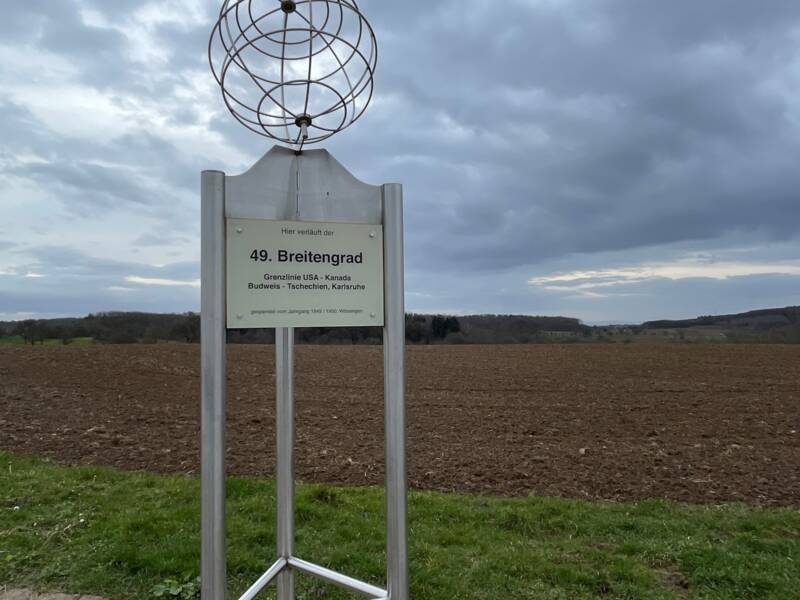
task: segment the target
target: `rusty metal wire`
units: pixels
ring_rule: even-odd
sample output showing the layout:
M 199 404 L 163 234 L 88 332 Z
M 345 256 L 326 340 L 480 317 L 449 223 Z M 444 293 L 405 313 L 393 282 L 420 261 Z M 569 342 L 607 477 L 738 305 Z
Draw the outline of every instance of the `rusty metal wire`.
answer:
M 373 30 L 360 11 L 355 0 L 225 0 L 209 41 L 209 61 L 227 107 L 237 120 L 253 132 L 302 149 L 303 144 L 320 142 L 351 125 L 363 114 L 372 97 L 374 84 L 373 79 L 377 62 L 377 44 Z

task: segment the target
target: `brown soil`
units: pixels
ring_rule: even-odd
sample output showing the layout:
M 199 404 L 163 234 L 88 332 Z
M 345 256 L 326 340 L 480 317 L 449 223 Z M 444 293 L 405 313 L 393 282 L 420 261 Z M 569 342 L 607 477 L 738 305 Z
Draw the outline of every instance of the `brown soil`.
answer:
M 498 495 L 554 495 L 581 498 L 634 499 L 660 497 L 693 502 L 739 501 L 765 505 L 800 505 L 800 346 L 688 345 L 631 345 L 439 346 L 408 348 L 408 454 L 410 483 L 416 488 Z M 193 473 L 198 471 L 199 347 L 168 345 L 0 348 L 0 449 L 51 458 L 62 463 L 112 465 L 125 469 Z M 300 346 L 297 358 L 297 475 L 300 480 L 344 484 L 381 484 L 383 467 L 382 355 L 380 347 Z M 274 372 L 272 347 L 230 346 L 229 351 L 228 465 L 232 475 L 271 476 L 274 462 Z

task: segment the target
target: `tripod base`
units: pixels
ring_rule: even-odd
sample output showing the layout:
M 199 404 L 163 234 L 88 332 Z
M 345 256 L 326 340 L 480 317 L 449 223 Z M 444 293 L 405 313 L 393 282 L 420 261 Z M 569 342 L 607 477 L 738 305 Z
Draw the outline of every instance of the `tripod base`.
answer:
M 253 600 L 259 593 L 282 573 L 289 569 L 312 576 L 349 591 L 360 594 L 371 600 L 388 600 L 388 595 L 387 591 L 377 587 L 326 568 L 294 557 L 287 558 L 279 558 L 238 600 Z

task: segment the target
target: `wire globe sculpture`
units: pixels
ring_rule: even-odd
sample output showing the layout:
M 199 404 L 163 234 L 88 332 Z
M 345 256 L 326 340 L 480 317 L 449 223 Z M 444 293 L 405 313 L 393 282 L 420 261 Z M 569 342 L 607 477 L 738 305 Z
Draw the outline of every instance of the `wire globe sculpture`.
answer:
M 283 143 L 302 148 L 303 144 L 320 142 L 351 125 L 363 114 L 372 98 L 377 57 L 377 44 L 373 30 L 360 11 L 355 0 L 225 0 L 209 41 L 209 62 L 227 107 L 236 119 L 250 130 Z

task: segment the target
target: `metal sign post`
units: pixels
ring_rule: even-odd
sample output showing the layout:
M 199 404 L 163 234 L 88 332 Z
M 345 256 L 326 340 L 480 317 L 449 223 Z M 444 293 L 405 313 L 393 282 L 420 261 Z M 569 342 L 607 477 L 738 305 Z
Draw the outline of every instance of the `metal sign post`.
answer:
M 201 203 L 201 545 L 202 598 L 221 599 L 225 597 L 225 406 L 226 394 L 225 249 L 224 213 L 225 209 L 225 174 L 220 172 L 208 171 L 202 174 Z
M 202 174 L 202 432 L 202 599 L 209 600 L 225 599 L 225 329 L 260 326 L 262 321 L 276 326 L 277 466 L 277 559 L 240 599 L 251 600 L 272 581 L 277 581 L 278 600 L 294 600 L 294 574 L 308 574 L 372 600 L 408 600 L 406 467 L 405 463 L 403 205 L 401 184 L 374 186 L 358 181 L 325 150 L 296 151 L 276 146 L 248 171 L 238 177 L 211 170 Z M 334 324 L 384 324 L 387 580 L 385 589 L 336 572 L 294 556 L 294 476 L 293 467 L 294 423 L 293 385 L 294 327 L 278 326 L 281 322 L 318 326 L 325 323 L 327 314 Z M 230 236 L 246 235 L 241 219 L 255 220 L 254 227 L 275 233 L 262 240 L 252 255 L 241 253 L 244 246 Z M 330 250 L 289 251 L 282 247 L 290 242 L 281 236 L 308 236 L 308 245 L 318 247 L 317 234 L 329 237 Z M 374 280 L 355 267 L 369 263 L 379 249 L 381 278 Z M 350 284 L 292 284 L 303 274 L 340 281 L 349 278 Z M 292 300 L 295 291 L 298 305 L 308 306 L 302 310 L 274 308 Z M 309 263 L 327 265 L 336 275 L 326 275 L 324 269 L 309 274 Z M 275 226 L 281 220 L 297 223 L 298 228 Z M 237 309 L 231 315 L 228 298 L 236 297 Z M 378 296 L 383 301 L 380 309 L 369 308 Z M 378 230 L 383 232 L 383 244 L 375 247 Z M 286 263 L 300 261 L 294 274 Z M 255 271 L 249 260 L 261 264 Z M 263 289 L 264 280 L 274 287 Z M 366 226 L 360 238 L 358 226 Z
M 280 600 L 294 600 L 294 574 L 311 575 L 373 600 L 408 600 L 405 450 L 403 224 L 402 188 L 398 183 L 373 186 L 360 182 L 324 150 L 303 150 L 305 145 L 320 142 L 353 124 L 365 111 L 373 93 L 373 76 L 378 60 L 375 34 L 354 0 L 281 0 L 254 5 L 250 0 L 224 0 L 209 42 L 209 62 L 228 110 L 247 129 L 291 147 L 276 146 L 248 171 L 235 177 L 211 170 L 202 174 L 202 432 L 202 600 L 225 599 L 225 341 L 227 328 L 276 328 L 277 463 L 277 559 L 241 598 L 250 600 L 275 579 Z M 293 387 L 294 327 L 384 326 L 385 379 L 387 582 L 385 590 L 294 556 L 294 418 Z

